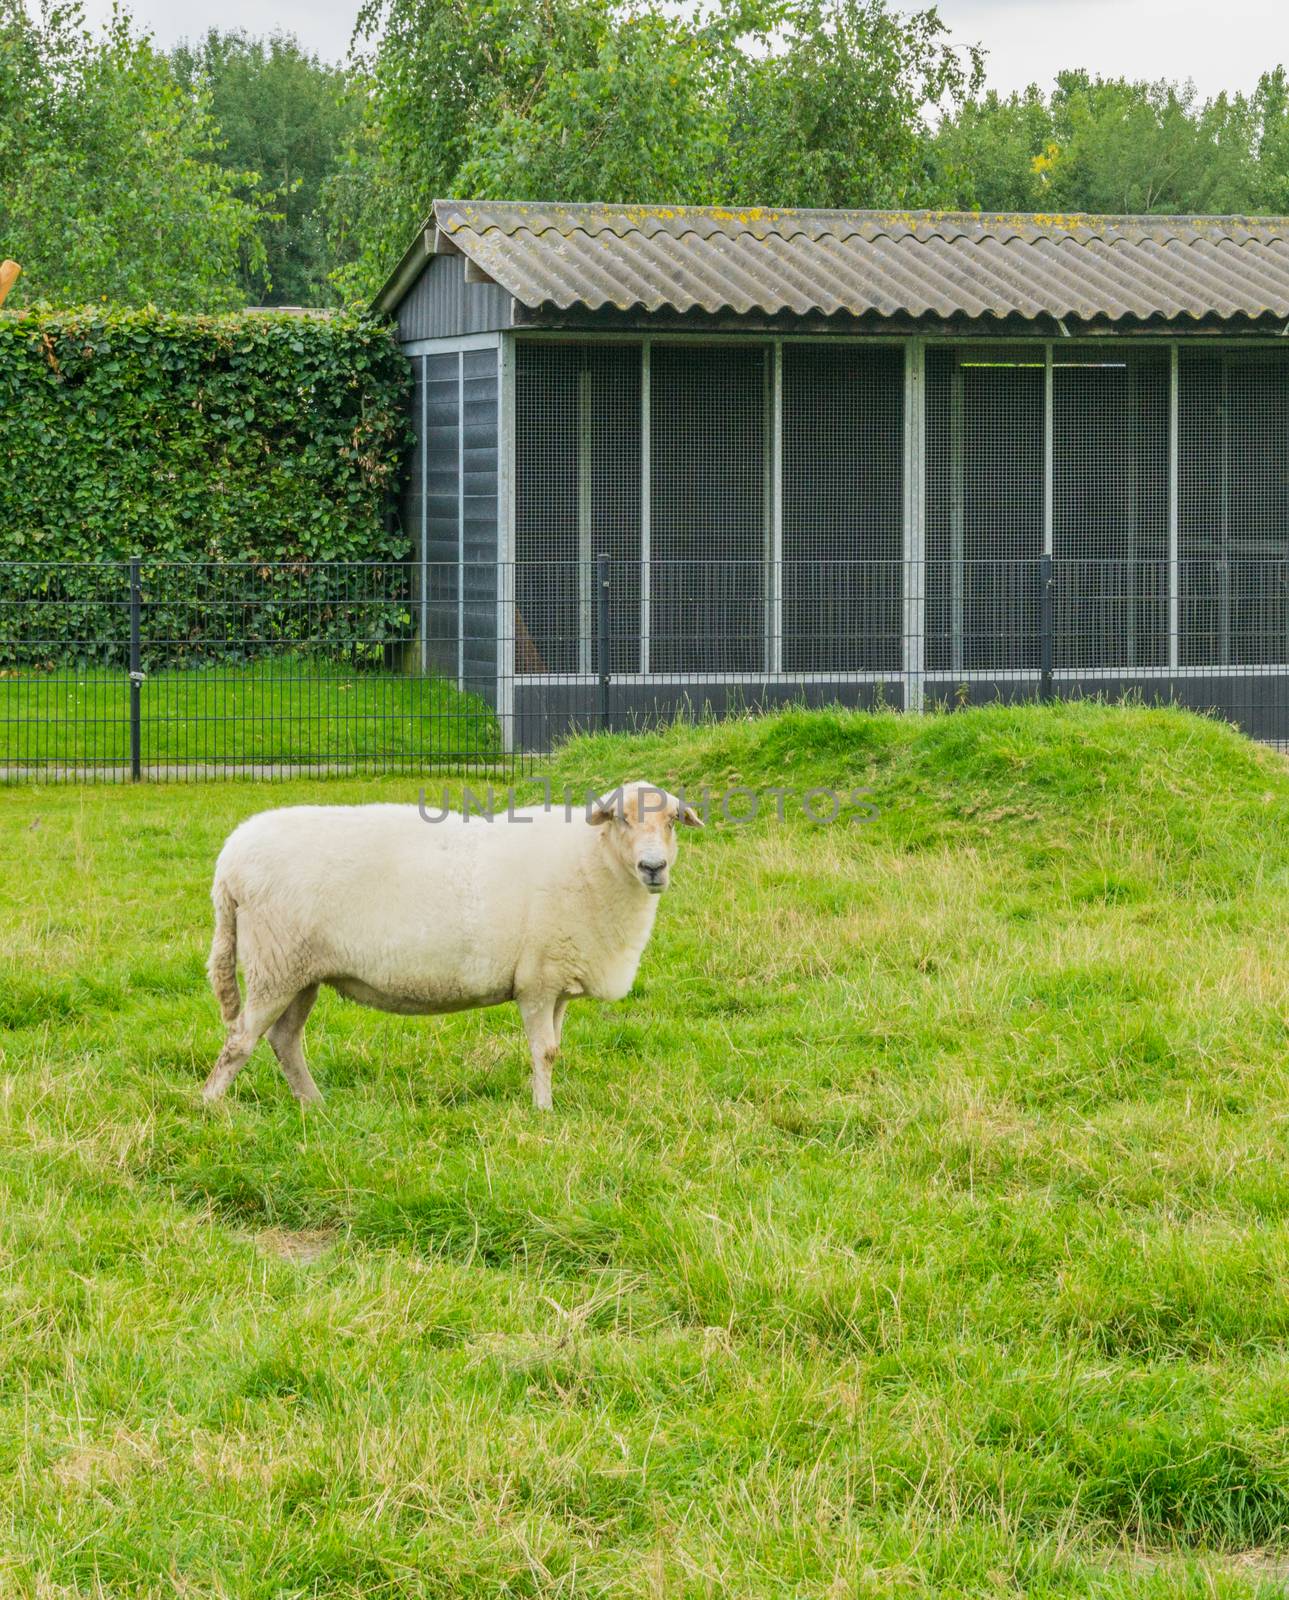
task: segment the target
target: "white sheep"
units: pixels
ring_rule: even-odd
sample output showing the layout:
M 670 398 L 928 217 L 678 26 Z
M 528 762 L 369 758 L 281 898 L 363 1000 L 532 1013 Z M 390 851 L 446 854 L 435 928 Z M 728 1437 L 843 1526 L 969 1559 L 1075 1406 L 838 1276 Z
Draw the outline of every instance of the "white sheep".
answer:
M 677 854 L 676 825 L 703 825 L 691 807 L 656 786 L 633 782 L 571 813 L 559 805 L 485 817 L 453 814 L 434 822 L 413 805 L 301 806 L 259 813 L 233 831 L 218 856 L 212 890 L 216 927 L 207 971 L 229 1033 L 202 1092 L 209 1102 L 222 1096 L 265 1033 L 298 1100 L 322 1099 L 304 1059 L 301 1032 L 322 983 L 367 1006 L 404 1014 L 435 1014 L 516 1001 L 531 1049 L 534 1105 L 551 1108 L 551 1073 L 568 1001 L 575 996 L 620 1000 L 631 987 Z M 243 1004 L 236 979 L 239 960 L 246 988 Z

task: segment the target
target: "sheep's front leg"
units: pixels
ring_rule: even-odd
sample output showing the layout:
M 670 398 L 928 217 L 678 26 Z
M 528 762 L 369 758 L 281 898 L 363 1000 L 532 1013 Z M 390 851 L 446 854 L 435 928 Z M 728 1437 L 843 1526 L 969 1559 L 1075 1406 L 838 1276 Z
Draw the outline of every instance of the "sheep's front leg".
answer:
M 551 1082 L 553 1062 L 558 1048 L 558 1032 L 556 1021 L 557 1002 L 550 996 L 519 997 L 518 1002 L 530 1049 L 533 1069 L 533 1102 L 536 1109 L 543 1110 L 553 1109 Z

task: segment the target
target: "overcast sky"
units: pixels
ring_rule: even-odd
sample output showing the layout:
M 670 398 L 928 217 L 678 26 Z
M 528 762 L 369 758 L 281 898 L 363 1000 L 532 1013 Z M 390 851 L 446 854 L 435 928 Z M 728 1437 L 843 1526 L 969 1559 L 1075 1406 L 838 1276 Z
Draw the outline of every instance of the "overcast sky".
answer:
M 989 83 L 1003 90 L 1019 88 L 1034 80 L 1045 86 L 1062 66 L 1083 66 L 1102 73 L 1134 77 L 1192 79 L 1206 96 L 1222 89 L 1251 89 L 1264 68 L 1289 59 L 1289 4 L 1282 0 L 1054 0 L 941 0 L 939 12 L 959 40 L 982 43 L 989 52 Z M 264 33 L 275 28 L 296 33 L 307 46 L 331 60 L 344 58 L 358 0 L 133 0 L 133 15 L 167 47 L 182 35 L 199 35 L 212 25 Z M 99 19 L 110 13 L 110 0 L 87 0 L 90 16 Z M 896 0 L 900 10 L 917 9 L 916 0 Z

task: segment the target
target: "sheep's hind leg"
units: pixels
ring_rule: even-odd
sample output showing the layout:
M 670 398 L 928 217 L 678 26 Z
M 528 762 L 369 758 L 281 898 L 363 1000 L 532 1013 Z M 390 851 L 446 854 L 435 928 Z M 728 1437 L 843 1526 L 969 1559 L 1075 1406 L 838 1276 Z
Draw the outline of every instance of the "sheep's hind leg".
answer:
M 295 996 L 281 996 L 268 1003 L 249 996 L 239 1016 L 230 1026 L 225 1044 L 202 1089 L 203 1099 L 209 1103 L 222 1097 L 247 1061 L 260 1039 L 290 1005 Z
M 303 1031 L 305 1023 L 318 995 L 318 986 L 314 984 L 300 991 L 267 1032 L 267 1036 L 294 1096 L 302 1104 L 322 1102 L 323 1097 L 309 1071 L 303 1051 Z
M 557 1007 L 555 1000 L 549 996 L 519 998 L 518 1002 L 530 1049 L 533 1072 L 532 1086 L 534 1108 L 549 1111 L 553 1106 L 551 1082 L 553 1061 L 558 1048 L 558 1032 L 555 1019 Z

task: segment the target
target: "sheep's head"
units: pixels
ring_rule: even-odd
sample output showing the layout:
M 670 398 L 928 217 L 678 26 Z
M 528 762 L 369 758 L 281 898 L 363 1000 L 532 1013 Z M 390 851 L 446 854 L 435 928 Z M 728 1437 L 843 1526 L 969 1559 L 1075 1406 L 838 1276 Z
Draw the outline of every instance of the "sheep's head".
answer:
M 677 831 L 680 826 L 703 827 L 699 815 L 678 797 L 657 786 L 643 782 L 626 783 L 591 803 L 587 816 L 592 825 L 603 828 L 606 845 L 625 872 L 651 894 L 660 894 L 668 887 L 671 868 L 677 856 Z

